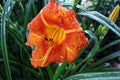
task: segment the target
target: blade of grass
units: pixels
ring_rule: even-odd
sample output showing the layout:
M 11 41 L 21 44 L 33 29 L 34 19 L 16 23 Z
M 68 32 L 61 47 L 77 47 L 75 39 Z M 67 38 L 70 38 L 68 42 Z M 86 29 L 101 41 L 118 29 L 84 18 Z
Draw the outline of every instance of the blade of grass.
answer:
M 53 80 L 53 73 L 51 72 L 53 72 L 50 67 L 51 66 L 47 66 L 46 68 L 49 76 L 50 78 L 50 80 Z
M 30 18 L 30 14 L 31 10 L 32 0 L 28 0 L 28 2 L 26 6 L 26 9 L 25 18 L 24 22 L 25 20 L 24 25 L 24 27 L 26 31 L 26 27 L 28 22 Z
M 6 20 L 8 21 L 9 25 L 13 27 L 14 28 L 8 27 L 6 27 L 7 30 L 10 35 L 21 45 L 26 53 L 26 54 L 28 57 L 29 60 L 30 56 L 30 55 L 28 51 L 30 49 L 25 45 L 25 41 L 24 43 L 20 36 L 22 36 L 20 32 L 18 30 L 14 25 L 11 19 L 7 16 L 7 19 Z M 16 30 L 17 34 L 15 32 Z
M 105 57 L 101 59 L 96 62 L 91 64 L 86 70 L 87 71 L 95 67 L 96 66 L 97 66 L 107 61 L 116 57 L 120 56 L 120 51 L 118 51 Z
M 24 7 L 21 1 L 22 0 L 18 0 L 19 4 L 21 8 L 21 12 L 24 12 Z
M 65 67 L 67 64 L 67 62 L 65 61 L 60 65 L 58 66 L 56 70 L 54 75 L 53 80 L 58 80 L 58 79 L 62 72 L 65 68 Z
M 8 8 L 10 4 L 10 1 L 12 0 L 7 0 L 7 2 L 6 2 L 2 12 L 2 17 L 1 15 L 2 19 L 1 17 L 2 20 L 1 25 L 1 42 L 2 46 L 1 44 L 3 56 L 5 68 L 7 76 L 7 80 L 12 80 L 10 68 L 8 57 L 7 47 L 6 38 L 6 16 L 8 12 Z
M 18 29 L 17 28 L 9 17 L 8 15 L 6 21 L 8 21 L 9 24 L 12 30 L 13 28 L 15 30 L 18 35 L 19 33 L 19 36 L 23 36 L 22 35 Z
M 28 23 L 31 17 L 30 15 L 31 13 L 32 8 L 31 10 L 32 6 L 33 2 L 32 4 L 33 0 L 28 0 L 27 7 L 26 5 L 26 9 L 25 12 L 26 10 L 25 15 L 24 22 L 24 26 L 23 37 L 25 38 L 27 36 L 25 35 L 24 34 L 26 34 L 27 27 L 27 23 Z
M 86 8 L 80 5 L 78 5 L 75 7 L 84 11 L 88 11 Z
M 32 10 L 34 14 L 35 17 L 37 14 L 37 10 L 35 6 L 35 2 L 36 1 L 32 0 Z
M 7 30 L 14 39 L 21 45 L 22 45 L 23 49 L 25 50 L 26 54 L 28 57 L 29 59 L 30 57 L 30 53 L 29 55 L 28 49 L 25 44 L 17 34 L 15 33 L 14 32 L 10 27 L 7 27 Z
M 72 11 L 73 9 L 76 13 L 77 9 L 76 7 L 79 2 L 81 2 L 81 0 L 74 0 L 72 8 Z
M 120 39 L 119 39 L 115 41 L 110 43 L 107 45 L 106 45 L 97 51 L 100 52 L 114 45 L 119 44 L 120 44 Z

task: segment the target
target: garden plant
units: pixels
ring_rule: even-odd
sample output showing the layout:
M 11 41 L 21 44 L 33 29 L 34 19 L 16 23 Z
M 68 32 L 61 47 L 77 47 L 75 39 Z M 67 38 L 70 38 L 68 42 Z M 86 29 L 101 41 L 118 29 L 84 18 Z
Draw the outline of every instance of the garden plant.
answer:
M 1 0 L 0 3 L 0 80 L 120 80 L 120 0 Z

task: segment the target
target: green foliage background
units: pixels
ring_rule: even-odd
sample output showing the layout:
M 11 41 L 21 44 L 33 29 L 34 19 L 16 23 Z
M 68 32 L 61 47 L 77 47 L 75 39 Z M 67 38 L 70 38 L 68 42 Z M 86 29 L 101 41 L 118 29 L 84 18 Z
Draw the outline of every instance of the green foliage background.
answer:
M 115 64 L 120 65 L 120 59 L 119 61 L 120 51 L 120 15 L 118 18 L 116 22 L 117 23 L 114 23 L 107 18 L 115 6 L 118 4 L 120 5 L 120 0 L 88 0 L 86 1 L 90 1 L 94 4 L 92 5 L 87 8 L 81 5 L 81 0 L 74 0 L 70 3 L 66 0 L 62 2 L 60 2 L 61 5 L 70 9 L 72 9 L 76 12 L 77 16 L 77 18 L 85 31 L 86 35 L 89 39 L 89 46 L 84 48 L 72 64 L 68 64 L 66 61 L 60 64 L 56 64 L 56 63 L 50 65 L 44 68 L 39 68 L 35 69 L 31 66 L 30 61 L 31 54 L 32 48 L 25 45 L 26 39 L 27 39 L 28 31 L 27 26 L 28 22 L 32 20 L 42 8 L 46 5 L 49 0 L 3 0 L 1 1 L 0 2 L 0 20 L 1 18 L 0 25 L 0 42 L 1 40 L 0 49 L 0 80 L 79 80 L 77 79 L 84 80 L 102 80 L 100 79 L 109 80 L 119 80 L 120 78 L 120 68 L 116 66 L 113 65 Z M 102 33 L 99 33 L 98 28 L 99 25 L 103 25 L 109 28 L 109 30 L 106 36 L 102 35 L 102 39 L 100 38 Z

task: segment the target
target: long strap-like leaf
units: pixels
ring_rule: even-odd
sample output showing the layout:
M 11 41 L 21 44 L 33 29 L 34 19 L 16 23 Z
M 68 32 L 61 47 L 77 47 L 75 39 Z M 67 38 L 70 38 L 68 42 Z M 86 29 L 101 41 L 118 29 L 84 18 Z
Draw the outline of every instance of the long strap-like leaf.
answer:
M 118 71 L 114 72 L 101 72 L 89 73 L 79 74 L 71 76 L 63 80 L 119 80 L 120 78 L 120 72 L 116 72 Z
M 120 28 L 113 22 L 109 19 L 103 15 L 96 11 L 88 11 L 84 12 L 78 13 L 78 15 L 82 15 L 88 17 L 97 21 L 103 25 L 109 28 L 110 29 L 120 37 Z
M 12 80 L 10 69 L 10 67 L 8 57 L 7 47 L 6 40 L 6 16 L 8 12 L 8 8 L 10 4 L 10 1 L 12 0 L 7 0 L 7 2 L 6 2 L 2 12 L 2 16 L 1 20 L 2 18 L 1 27 L 1 44 L 3 56 L 5 68 L 7 76 L 6 79 L 8 80 Z

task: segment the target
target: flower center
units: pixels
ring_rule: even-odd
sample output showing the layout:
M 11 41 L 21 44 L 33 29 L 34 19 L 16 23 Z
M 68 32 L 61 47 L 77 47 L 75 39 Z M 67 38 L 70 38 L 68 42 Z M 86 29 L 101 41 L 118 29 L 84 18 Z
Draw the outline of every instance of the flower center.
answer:
M 64 29 L 59 27 L 55 25 L 48 24 L 44 18 L 43 13 L 42 15 L 42 10 L 41 12 L 41 16 L 42 20 L 46 27 L 45 31 L 46 33 L 45 41 L 47 42 L 48 46 L 52 46 L 53 45 L 63 43 L 61 42 L 65 39 L 66 33 Z

